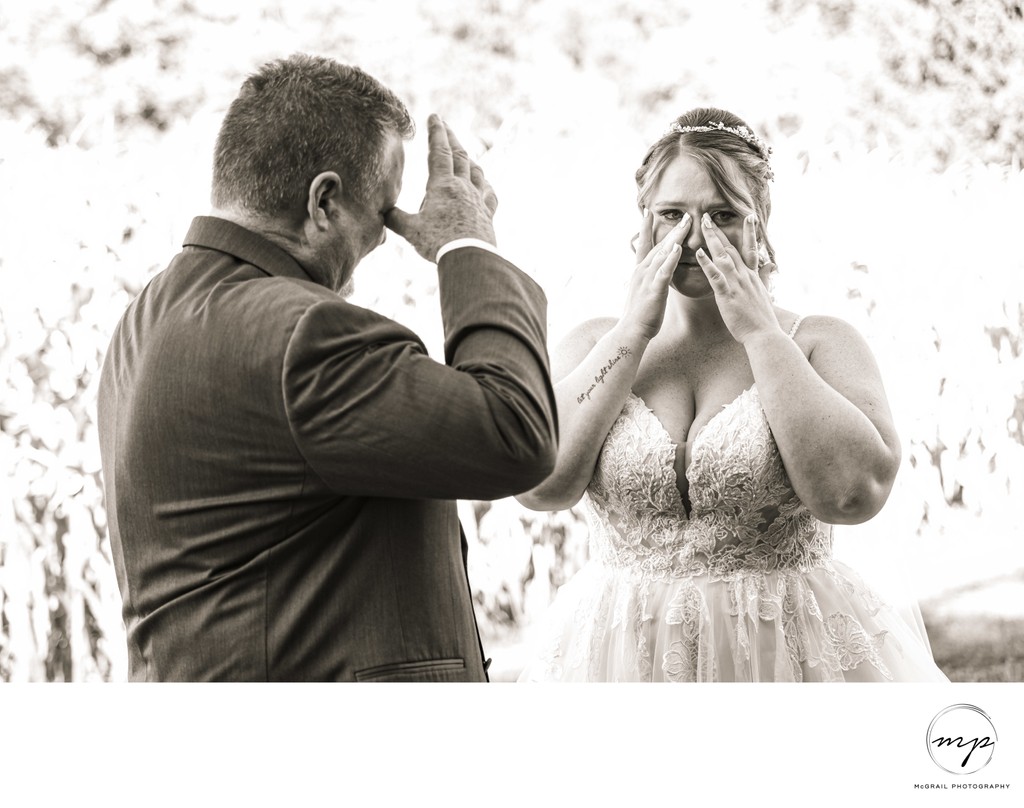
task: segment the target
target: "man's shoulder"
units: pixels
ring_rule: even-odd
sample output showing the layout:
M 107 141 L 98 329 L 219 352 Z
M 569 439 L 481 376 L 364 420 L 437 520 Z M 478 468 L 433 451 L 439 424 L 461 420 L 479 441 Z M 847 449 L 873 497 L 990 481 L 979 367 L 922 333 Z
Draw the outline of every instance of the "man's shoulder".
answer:
M 309 279 L 267 274 L 262 268 L 228 256 L 201 249 L 179 253 L 168 267 L 150 281 L 134 303 L 160 313 L 163 324 L 188 324 L 188 329 L 245 335 L 266 345 L 277 343 L 283 347 L 292 341 L 296 331 L 302 331 L 307 338 L 312 335 L 324 336 L 386 330 L 417 339 L 413 333 L 383 315 L 346 300 L 335 292 Z

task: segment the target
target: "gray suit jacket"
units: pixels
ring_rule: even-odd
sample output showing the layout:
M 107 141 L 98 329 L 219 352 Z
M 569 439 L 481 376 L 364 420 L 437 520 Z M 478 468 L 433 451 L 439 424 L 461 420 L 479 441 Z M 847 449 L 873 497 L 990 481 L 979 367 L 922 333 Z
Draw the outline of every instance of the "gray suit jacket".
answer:
M 131 680 L 385 680 L 476 681 L 487 679 L 465 566 L 466 547 L 453 500 L 507 497 L 539 483 L 554 465 L 556 420 L 546 352 L 545 298 L 537 285 L 507 261 L 478 248 L 461 248 L 444 255 L 438 268 L 446 365 L 430 359 L 417 335 L 392 320 L 351 304 L 311 280 L 287 253 L 256 234 L 222 219 L 201 216 L 193 222 L 182 252 L 133 300 L 116 329 L 101 373 L 99 429 L 111 544 L 128 636 Z

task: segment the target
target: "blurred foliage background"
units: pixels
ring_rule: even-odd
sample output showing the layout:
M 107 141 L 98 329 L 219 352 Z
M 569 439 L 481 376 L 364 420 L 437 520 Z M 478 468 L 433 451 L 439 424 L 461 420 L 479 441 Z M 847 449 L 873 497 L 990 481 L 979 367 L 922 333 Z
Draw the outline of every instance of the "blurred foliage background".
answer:
M 302 50 L 359 64 L 405 98 L 421 128 L 431 110 L 446 116 L 488 175 L 500 197 L 498 244 L 549 291 L 551 343 L 584 317 L 618 313 L 637 221 L 632 174 L 646 147 L 685 108 L 707 104 L 731 108 L 775 146 L 772 231 L 781 269 L 774 293 L 788 309 L 842 316 L 860 328 L 876 351 L 904 443 L 904 465 L 886 510 L 868 524 L 838 531 L 838 552 L 884 589 L 921 598 L 938 660 L 954 680 L 1023 680 L 1024 524 L 1024 259 L 1019 236 L 1024 203 L 1024 12 L 1011 0 L 753 0 L 746 2 L 587 0 L 302 1 L 42 0 L 0 5 L 0 360 L 6 382 L 0 394 L 0 440 L 4 493 L 0 500 L 0 681 L 119 681 L 126 673 L 123 627 L 106 532 L 95 424 L 96 383 L 110 333 L 127 303 L 176 251 L 192 216 L 206 212 L 210 153 L 220 118 L 244 77 L 264 61 Z M 538 515 L 510 501 L 459 503 L 472 543 L 470 577 L 497 678 L 513 678 L 528 646 L 530 626 L 558 588 L 586 559 L 586 528 L 574 511 Z M 434 273 L 400 239 L 392 238 L 359 267 L 355 300 L 417 329 L 437 357 L 442 341 Z M 402 207 L 416 209 L 426 176 L 424 137 L 409 144 Z

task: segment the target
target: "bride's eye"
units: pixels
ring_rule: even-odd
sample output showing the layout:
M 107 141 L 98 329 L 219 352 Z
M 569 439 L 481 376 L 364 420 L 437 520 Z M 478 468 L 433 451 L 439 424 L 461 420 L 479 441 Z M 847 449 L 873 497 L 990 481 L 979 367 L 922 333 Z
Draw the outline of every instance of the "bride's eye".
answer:
M 733 223 L 737 218 L 737 214 L 729 209 L 712 212 L 711 217 L 715 224 L 721 227 L 723 227 Z
M 681 211 L 673 209 L 668 209 L 659 212 L 658 215 L 662 218 L 669 221 L 677 221 L 681 219 L 682 215 Z

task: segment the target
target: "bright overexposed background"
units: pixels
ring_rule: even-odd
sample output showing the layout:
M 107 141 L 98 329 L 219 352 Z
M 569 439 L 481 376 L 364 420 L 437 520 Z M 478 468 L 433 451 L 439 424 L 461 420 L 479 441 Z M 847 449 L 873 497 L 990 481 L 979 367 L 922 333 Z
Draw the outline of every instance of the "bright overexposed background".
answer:
M 551 344 L 584 317 L 619 313 L 637 219 L 633 173 L 646 147 L 681 112 L 698 105 L 723 106 L 739 114 L 774 147 L 772 238 L 778 253 L 777 301 L 791 310 L 839 315 L 859 327 L 876 353 L 904 443 L 904 464 L 886 510 L 866 525 L 838 530 L 837 552 L 883 589 L 921 600 L 937 657 L 951 678 L 996 681 L 1024 679 L 1024 508 L 1024 253 L 1020 235 L 1024 209 L 1024 22 L 1019 4 L 1003 0 L 805 0 L 634 2 L 619 0 L 493 0 L 473 2 L 81 0 L 0 8 L 0 205 L 0 446 L 4 491 L 0 501 L 0 681 L 124 680 L 126 663 L 119 601 L 106 533 L 95 425 L 97 373 L 113 327 L 134 293 L 175 254 L 192 217 L 207 211 L 210 155 L 219 120 L 243 78 L 262 62 L 302 50 L 358 64 L 405 98 L 421 132 L 408 146 L 402 208 L 417 208 L 425 180 L 425 118 L 433 110 L 447 118 L 497 190 L 499 248 L 540 282 L 548 294 Z M 531 629 L 557 589 L 586 559 L 586 529 L 576 513 L 536 514 L 510 501 L 459 504 L 471 540 L 470 577 L 496 678 L 514 678 L 530 649 Z M 413 327 L 438 357 L 442 338 L 433 269 L 394 235 L 359 267 L 355 300 Z

